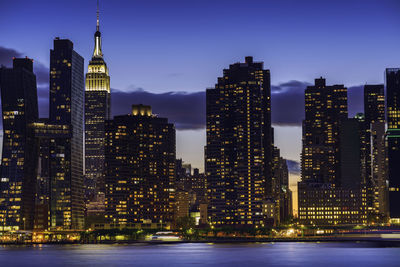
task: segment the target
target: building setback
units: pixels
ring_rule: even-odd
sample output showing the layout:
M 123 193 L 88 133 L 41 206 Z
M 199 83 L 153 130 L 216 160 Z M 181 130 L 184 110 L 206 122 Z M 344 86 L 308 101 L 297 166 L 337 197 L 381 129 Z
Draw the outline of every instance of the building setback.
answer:
M 0 190 L 0 230 L 33 230 L 34 219 L 36 184 L 36 166 L 39 152 L 37 143 L 35 141 L 32 125 L 38 118 L 38 107 L 37 98 L 36 77 L 33 72 L 33 60 L 26 58 L 14 58 L 13 63 L 13 68 L 0 67 L 0 81 L 3 127 L 4 134 L 3 139 Z
M 54 48 L 50 53 L 50 92 L 49 125 L 41 126 L 44 128 L 43 132 L 47 131 L 51 139 L 50 172 L 50 227 L 53 229 L 83 229 L 84 223 L 83 153 L 84 101 L 84 79 L 83 70 L 84 62 L 82 57 L 78 53 L 73 50 L 73 43 L 69 40 L 56 38 L 54 41 Z M 63 133 L 64 130 L 69 133 Z
M 391 68 L 386 70 L 386 87 L 387 97 L 386 101 L 387 119 L 387 123 L 388 127 L 387 132 L 388 154 L 388 171 L 389 193 L 389 211 L 391 219 L 400 219 L 400 163 L 399 165 L 400 159 L 400 68 Z
M 131 115 L 114 116 L 114 119 L 106 122 L 105 168 L 106 194 L 106 213 L 105 217 L 108 222 L 123 225 L 134 223 L 172 223 L 173 217 L 176 148 L 175 143 L 175 127 L 165 118 L 160 118 L 152 114 L 150 106 L 133 105 Z
M 263 69 L 263 62 L 253 62 L 253 57 L 246 57 L 245 62 L 232 64 L 229 68 L 223 71 L 223 77 L 218 78 L 218 82 L 215 87 L 206 91 L 206 103 L 207 141 L 205 151 L 205 168 L 207 183 L 207 192 L 209 205 L 208 210 L 209 221 L 214 227 L 229 226 L 255 227 L 264 225 L 263 203 L 267 195 L 271 194 L 272 144 L 270 97 L 271 92 L 270 79 L 270 71 Z

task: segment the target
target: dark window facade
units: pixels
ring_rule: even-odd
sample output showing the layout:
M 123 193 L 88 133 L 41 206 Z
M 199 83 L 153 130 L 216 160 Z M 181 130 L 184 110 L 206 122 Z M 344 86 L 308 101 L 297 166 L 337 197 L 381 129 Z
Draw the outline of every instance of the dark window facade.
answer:
M 33 72 L 33 64 L 31 59 L 26 58 L 22 59 L 14 59 L 12 69 L 4 68 L 0 68 L 0 82 L 2 109 L 3 128 L 4 134 L 3 138 L 2 157 L 1 175 L 0 180 L 0 229 L 9 230 L 29 230 L 33 229 L 35 204 L 36 182 L 36 164 L 38 160 L 38 145 L 34 137 L 32 125 L 38 118 L 37 90 L 36 85 L 36 77 Z

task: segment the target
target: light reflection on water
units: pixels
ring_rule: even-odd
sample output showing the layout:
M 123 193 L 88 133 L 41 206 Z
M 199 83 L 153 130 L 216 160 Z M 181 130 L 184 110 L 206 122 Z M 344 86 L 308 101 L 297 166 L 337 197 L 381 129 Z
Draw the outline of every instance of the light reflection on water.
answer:
M 371 243 L 252 243 L 230 244 L 201 244 L 190 243 L 186 244 L 154 245 L 131 244 L 127 245 L 59 245 L 25 246 L 0 246 L 0 266 L 95 266 L 208 266 L 320 266 L 327 267 L 350 266 L 400 266 L 400 248 L 383 248 L 375 246 Z

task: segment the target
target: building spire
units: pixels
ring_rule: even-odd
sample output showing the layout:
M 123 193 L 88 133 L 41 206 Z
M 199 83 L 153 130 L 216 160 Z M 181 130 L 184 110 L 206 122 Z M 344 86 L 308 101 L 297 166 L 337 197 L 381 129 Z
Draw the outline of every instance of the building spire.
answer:
M 96 30 L 99 31 L 99 0 L 97 0 L 97 23 Z
M 96 26 L 95 41 L 95 45 L 93 55 L 94 58 L 99 58 L 103 57 L 103 55 L 101 49 L 101 34 L 99 28 L 99 0 L 97 0 L 97 22 Z

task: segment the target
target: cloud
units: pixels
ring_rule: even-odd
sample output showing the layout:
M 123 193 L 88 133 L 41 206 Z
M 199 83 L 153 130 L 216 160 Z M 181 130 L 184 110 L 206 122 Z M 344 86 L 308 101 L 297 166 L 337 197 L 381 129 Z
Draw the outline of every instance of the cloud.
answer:
M 169 118 L 171 122 L 175 123 L 177 129 L 204 129 L 206 121 L 205 118 L 205 91 L 191 93 L 181 92 L 152 93 L 132 85 L 127 88 L 130 92 L 125 92 L 117 90 L 112 90 L 112 111 L 113 115 L 117 115 L 129 113 L 132 105 L 141 103 L 151 105 L 154 112 L 163 117 Z M 301 126 L 304 115 L 304 90 L 310 83 L 294 80 L 272 86 L 271 93 L 272 123 L 281 126 Z M 49 69 L 45 65 L 38 61 L 34 61 L 34 71 L 37 77 L 39 103 L 41 116 L 47 116 L 48 96 Z M 358 112 L 362 112 L 363 108 L 363 86 L 356 86 L 348 88 L 349 116 L 353 116 Z M 13 57 L 23 57 L 24 54 L 16 50 L 3 47 L 0 46 L 0 64 L 11 67 Z M 171 73 L 171 76 L 179 76 L 181 73 Z
M 288 160 L 287 158 L 286 162 L 287 162 L 288 169 L 290 173 L 300 175 L 301 171 L 300 162 L 292 160 Z
M 12 67 L 12 61 L 13 57 L 18 57 L 20 58 L 25 56 L 24 53 L 17 51 L 13 49 L 2 47 L 0 45 L 0 65 L 3 65 L 7 67 Z M 38 85 L 48 84 L 49 82 L 49 69 L 45 65 L 38 61 L 34 60 L 34 73 L 36 74 L 37 80 Z
M 46 85 L 48 88 L 49 80 L 49 68 L 47 67 L 43 64 L 37 61 L 34 61 L 34 72 L 36 76 L 38 86 L 41 85 Z
M 46 118 L 48 117 L 49 101 L 49 89 L 47 84 L 43 85 L 38 85 L 37 88 L 38 101 L 39 111 L 39 117 L 42 118 Z
M 15 57 L 22 57 L 22 53 L 19 52 L 13 49 L 2 47 L 0 45 L 0 65 L 3 65 L 7 67 L 11 67 L 12 65 L 12 58 Z
M 205 129 L 205 116 L 206 112 L 205 101 L 205 92 L 196 92 L 192 93 L 182 92 L 153 93 L 145 91 L 142 89 L 129 92 L 124 92 L 113 89 L 111 96 L 111 100 L 112 116 L 131 113 L 131 104 L 143 104 L 152 106 L 153 112 L 161 117 L 165 117 L 168 118 L 170 122 L 174 123 L 177 129 L 184 130 Z
M 131 104 L 144 104 L 151 105 L 154 113 L 167 118 L 176 125 L 177 129 L 185 130 L 190 129 L 204 129 L 206 124 L 206 112 L 205 91 L 191 93 L 183 92 L 152 93 L 138 87 L 132 85 L 127 89 L 132 91 L 125 92 L 113 88 L 111 97 L 112 105 L 112 115 L 130 114 Z M 308 83 L 297 81 L 290 81 L 272 87 L 272 123 L 280 125 L 300 125 L 304 115 L 304 90 Z
M 34 65 L 33 69 L 37 79 L 37 84 L 38 102 L 40 114 L 40 117 L 47 117 L 48 115 L 49 81 L 49 69 L 42 63 L 34 59 Z M 12 67 L 12 61 L 13 57 L 18 57 L 20 58 L 25 56 L 24 53 L 18 51 L 14 49 L 7 48 L 0 46 L 0 65 L 8 67 Z
M 284 126 L 300 126 L 304 117 L 304 91 L 307 86 L 310 85 L 309 83 L 293 80 L 271 87 L 271 109 L 272 123 L 277 125 Z
M 271 103 L 272 123 L 283 126 L 301 126 L 305 115 L 304 92 L 309 83 L 300 81 L 288 81 L 290 82 L 283 83 L 276 86 L 272 86 L 271 91 Z M 364 107 L 363 100 L 363 86 L 356 86 L 348 87 L 348 111 L 349 117 L 354 117 L 355 114 L 359 112 L 363 112 Z
M 204 129 L 206 121 L 205 116 L 205 91 L 192 93 L 182 92 L 153 93 L 146 91 L 142 88 L 131 85 L 128 89 L 133 90 L 128 92 L 124 92 L 117 90 L 112 90 L 112 111 L 113 115 L 128 114 L 132 104 L 146 104 L 152 106 L 154 113 L 159 114 L 160 116 L 169 118 L 171 122 L 175 123 L 177 129 Z M 311 83 L 293 80 L 277 85 L 271 87 L 272 124 L 283 126 L 301 126 L 304 115 L 304 91 Z M 362 112 L 363 108 L 363 86 L 356 86 L 348 88 L 349 104 L 349 115 L 352 116 L 358 112 Z

